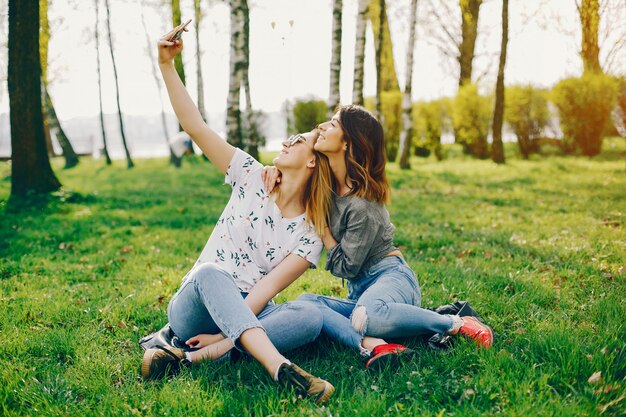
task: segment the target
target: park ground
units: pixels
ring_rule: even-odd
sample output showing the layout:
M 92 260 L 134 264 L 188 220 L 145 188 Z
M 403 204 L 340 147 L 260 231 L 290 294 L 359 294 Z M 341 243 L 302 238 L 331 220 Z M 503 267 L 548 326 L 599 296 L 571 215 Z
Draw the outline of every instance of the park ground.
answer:
M 419 354 L 398 368 L 374 372 L 365 370 L 360 355 L 324 338 L 287 356 L 300 366 L 331 381 L 338 390 L 325 408 L 298 400 L 277 386 L 255 362 L 198 365 L 166 381 L 143 382 L 138 368 L 143 353 L 136 341 L 166 323 L 166 305 L 202 248 L 230 193 L 217 169 L 199 159 L 176 170 L 164 159 L 138 160 L 135 169 L 127 170 L 122 160 L 107 168 L 102 160 L 82 159 L 78 167 L 63 171 L 61 159 L 52 163 L 65 189 L 49 197 L 10 202 L 10 163 L 0 162 L 0 414 L 4 416 L 41 415 L 253 416 L 282 415 L 347 416 L 598 415 L 624 415 L 626 408 L 626 169 L 624 139 L 605 142 L 603 153 L 594 159 L 548 155 L 525 161 L 511 157 L 505 167 L 464 157 L 453 148 L 447 160 L 414 159 L 412 171 L 402 171 L 393 163 L 387 168 L 393 190 L 389 211 L 396 228 L 396 242 L 420 279 L 424 307 L 432 307 L 456 300 L 469 300 L 495 330 L 497 338 L 492 350 L 480 350 L 461 339 L 447 352 L 433 351 L 419 338 L 403 340 Z M 323 270 L 323 261 L 276 298 L 277 303 L 293 299 L 303 292 L 345 296 L 341 281 Z

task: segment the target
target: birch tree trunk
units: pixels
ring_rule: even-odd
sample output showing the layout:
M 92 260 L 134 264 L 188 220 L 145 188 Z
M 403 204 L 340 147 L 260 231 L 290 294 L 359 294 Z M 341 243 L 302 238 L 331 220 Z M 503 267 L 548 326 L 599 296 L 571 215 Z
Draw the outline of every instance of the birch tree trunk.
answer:
M 402 123 L 403 129 L 400 136 L 399 147 L 400 158 L 399 163 L 400 168 L 405 169 L 410 169 L 410 163 L 409 159 L 411 154 L 413 130 L 412 105 L 412 81 L 414 54 L 416 35 L 417 13 L 417 0 L 411 0 L 410 28 L 406 68 L 406 81 L 403 99 L 403 108 Z
M 116 92 L 116 100 L 118 112 L 118 116 L 121 136 L 124 149 L 127 161 L 127 166 L 129 169 L 134 167 L 134 164 L 131 158 L 128 148 L 123 124 L 123 119 L 121 110 L 119 88 L 117 70 L 115 60 L 111 29 L 110 20 L 110 13 L 109 0 L 105 0 L 105 5 L 107 16 L 106 20 L 107 28 L 108 39 L 109 43 L 114 76 Z
M 494 115 L 493 119 L 492 130 L 493 139 L 492 143 L 491 156 L 493 161 L 499 164 L 505 163 L 505 158 L 502 139 L 502 131 L 504 107 L 505 103 L 504 86 L 504 72 L 506 61 L 508 38 L 508 0 L 503 0 L 502 11 L 502 29 L 501 48 L 499 62 L 498 73 L 496 85 Z
M 245 125 L 244 131 L 246 136 L 242 138 L 245 143 L 245 150 L 253 157 L 258 160 L 259 156 L 258 149 L 258 130 L 254 119 L 255 115 L 252 107 L 249 78 L 249 66 L 250 62 L 249 43 L 250 39 L 249 20 L 249 8 L 247 0 L 241 0 L 242 19 L 241 23 L 243 32 L 242 41 L 242 54 L 241 77 L 243 85 L 246 102 L 245 116 L 243 121 Z
M 230 50 L 230 70 L 229 91 L 227 99 L 227 116 L 226 125 L 228 142 L 234 146 L 242 148 L 243 142 L 243 136 L 240 106 L 240 92 L 242 76 L 240 69 L 242 64 L 242 52 L 243 40 L 242 7 L 241 0 L 230 0 L 230 19 L 231 23 Z
M 370 0 L 359 0 L 356 27 L 355 58 L 354 73 L 352 104 L 364 105 L 363 90 L 364 64 L 365 46 L 367 22 L 367 18 Z
M 379 0 L 379 9 L 378 26 L 377 41 L 375 46 L 376 50 L 376 56 L 375 60 L 376 66 L 376 86 L 375 109 L 377 119 L 383 124 L 383 118 L 381 98 L 382 86 L 382 58 L 383 40 L 384 28 L 385 4 L 385 0 Z
M 332 53 L 330 67 L 330 81 L 328 107 L 329 118 L 331 117 L 340 100 L 340 92 L 339 88 L 340 80 L 341 61 L 342 15 L 342 0 L 334 0 L 333 5 L 332 43 Z
M 99 36 L 99 0 L 95 0 L 95 10 L 96 14 L 95 31 L 96 54 L 97 62 L 98 94 L 99 92 L 99 114 L 101 130 L 103 142 L 103 150 L 106 162 L 106 165 L 111 165 L 111 159 L 109 155 L 105 129 L 103 109 L 102 98 L 101 66 L 100 59 Z
M 170 163 L 180 168 L 180 163 L 176 163 L 178 160 L 169 142 L 169 137 L 166 116 L 164 109 L 164 105 L 162 97 L 162 87 L 161 80 L 157 72 L 156 58 L 153 53 L 154 46 L 153 45 L 153 41 L 150 36 L 145 22 L 145 18 L 142 3 L 141 8 L 141 18 L 146 40 L 146 52 L 150 58 L 152 75 L 158 90 L 161 110 L 161 120 L 163 132 L 163 137 L 168 148 L 170 156 Z
M 459 4 L 461 11 L 462 23 L 461 21 L 462 35 L 461 43 L 459 46 L 459 55 L 458 59 L 460 67 L 459 83 L 459 87 L 467 83 L 471 82 L 473 61 L 475 53 L 475 45 L 478 32 L 478 25 L 479 11 L 483 0 L 459 0 Z
M 58 190 L 61 185 L 51 168 L 45 143 L 40 81 L 41 73 L 39 42 L 39 7 L 33 7 L 32 3 L 21 0 L 9 0 L 8 7 L 9 32 L 8 37 L 8 71 L 7 78 L 9 98 L 12 155 L 11 172 L 11 196 L 26 196 L 32 193 L 45 193 Z
M 207 122 L 204 100 L 204 92 L 201 59 L 202 55 L 200 45 L 200 25 L 203 15 L 200 0 L 194 0 L 194 14 L 195 18 L 194 22 L 196 42 L 196 59 L 197 93 L 197 105 L 200 113 L 204 121 Z

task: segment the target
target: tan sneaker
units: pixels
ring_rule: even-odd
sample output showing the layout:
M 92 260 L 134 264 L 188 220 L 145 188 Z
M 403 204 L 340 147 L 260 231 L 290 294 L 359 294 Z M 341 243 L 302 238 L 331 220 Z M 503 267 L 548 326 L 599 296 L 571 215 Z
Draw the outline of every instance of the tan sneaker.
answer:
M 147 379 L 157 379 L 161 378 L 167 374 L 177 372 L 180 368 L 181 365 L 186 365 L 190 363 L 186 358 L 185 353 L 182 349 L 171 347 L 172 348 L 159 347 L 146 350 L 141 363 L 141 372 L 143 377 Z
M 308 396 L 314 398 L 316 404 L 320 405 L 328 401 L 334 392 L 334 386 L 328 382 L 320 378 L 313 376 L 294 364 L 290 364 L 282 363 L 278 372 L 278 381 L 286 387 L 293 387 L 297 393 L 303 397 Z

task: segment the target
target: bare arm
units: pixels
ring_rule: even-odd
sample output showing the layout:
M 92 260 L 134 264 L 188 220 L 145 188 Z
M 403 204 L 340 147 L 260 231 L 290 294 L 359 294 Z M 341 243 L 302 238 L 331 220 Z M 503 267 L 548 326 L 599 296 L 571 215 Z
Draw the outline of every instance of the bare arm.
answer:
M 290 254 L 252 288 L 245 300 L 246 303 L 253 313 L 257 316 L 273 297 L 293 282 L 309 268 L 310 262 L 297 255 Z M 190 338 L 185 344 L 195 347 L 204 347 L 221 341 L 225 337 L 221 334 L 210 335 L 202 334 Z
M 204 122 L 195 104 L 191 98 L 176 71 L 172 59 L 183 50 L 182 39 L 174 42 L 167 41 L 168 33 L 158 42 L 159 56 L 159 67 L 165 83 L 172 106 L 181 125 L 207 157 L 214 163 L 221 172 L 225 174 L 236 149 L 223 139 Z

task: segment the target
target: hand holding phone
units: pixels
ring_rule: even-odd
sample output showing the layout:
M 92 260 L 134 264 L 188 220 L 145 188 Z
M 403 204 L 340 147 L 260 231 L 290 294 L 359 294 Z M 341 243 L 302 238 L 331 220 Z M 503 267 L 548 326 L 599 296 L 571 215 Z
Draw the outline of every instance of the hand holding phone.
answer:
M 186 27 L 192 20 L 191 18 L 183 24 L 182 23 L 179 25 L 174 29 L 174 33 L 167 39 L 168 41 L 173 42 L 180 39 Z

